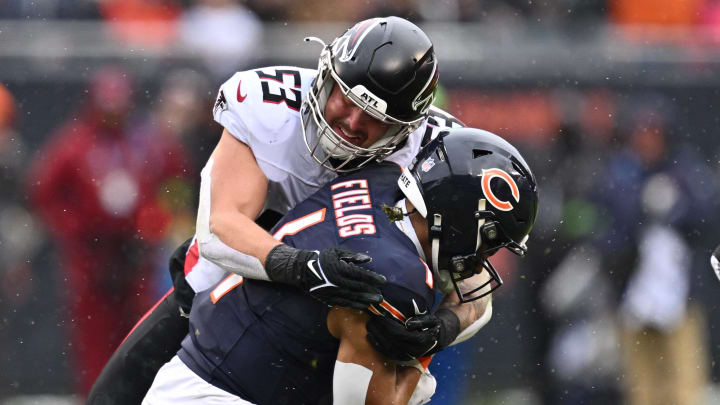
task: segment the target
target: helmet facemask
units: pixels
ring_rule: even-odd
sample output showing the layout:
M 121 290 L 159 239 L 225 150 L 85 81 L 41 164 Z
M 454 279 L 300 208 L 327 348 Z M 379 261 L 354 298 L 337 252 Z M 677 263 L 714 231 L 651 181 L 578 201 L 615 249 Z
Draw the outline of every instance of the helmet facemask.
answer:
M 502 278 L 489 259 L 497 250 L 515 243 L 503 237 L 499 222 L 492 220 L 494 212 L 485 210 L 486 199 L 479 199 L 478 208 L 473 217 L 462 220 L 468 222 L 476 221 L 477 225 L 475 229 L 476 236 L 475 247 L 468 246 L 458 249 L 456 238 L 449 238 L 447 230 L 443 233 L 443 227 L 453 229 L 452 223 L 443 225 L 442 214 L 438 213 L 433 214 L 432 223 L 429 235 L 431 247 L 431 259 L 433 270 L 440 282 L 439 286 L 444 293 L 449 293 L 454 289 L 461 303 L 474 301 L 490 294 L 503 284 Z M 471 289 L 463 291 L 460 282 L 475 275 L 478 265 L 482 266 L 488 276 L 485 281 Z M 518 251 L 511 249 L 514 253 Z
M 411 166 L 404 170 L 397 184 L 407 199 L 428 222 L 428 236 L 431 249 L 431 261 L 437 288 L 446 293 L 455 290 L 461 302 L 473 301 L 488 295 L 502 285 L 502 279 L 488 258 L 503 247 L 522 257 L 527 252 L 526 243 L 537 213 L 537 192 L 534 178 L 516 149 L 497 136 L 480 130 L 459 128 L 443 132 L 420 152 Z M 475 275 L 479 265 L 489 277 L 479 285 L 475 283 L 471 291 L 462 291 L 462 281 Z

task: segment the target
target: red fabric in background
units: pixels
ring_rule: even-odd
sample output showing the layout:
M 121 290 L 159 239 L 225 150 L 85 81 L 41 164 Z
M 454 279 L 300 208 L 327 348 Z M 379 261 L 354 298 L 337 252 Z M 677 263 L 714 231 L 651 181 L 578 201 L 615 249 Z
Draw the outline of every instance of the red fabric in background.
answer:
M 128 131 L 121 126 L 103 127 L 94 124 L 98 117 L 87 116 L 72 121 L 56 133 L 38 156 L 30 172 L 29 191 L 32 204 L 47 226 L 60 253 L 63 295 L 66 299 L 68 331 L 80 381 L 78 391 L 83 395 L 87 393 L 103 366 L 132 325 L 154 301 L 151 270 L 153 264 L 155 243 L 162 240 L 171 221 L 171 215 L 163 205 L 164 183 L 185 175 L 183 165 L 187 161 L 177 139 L 161 131 L 140 130 Z

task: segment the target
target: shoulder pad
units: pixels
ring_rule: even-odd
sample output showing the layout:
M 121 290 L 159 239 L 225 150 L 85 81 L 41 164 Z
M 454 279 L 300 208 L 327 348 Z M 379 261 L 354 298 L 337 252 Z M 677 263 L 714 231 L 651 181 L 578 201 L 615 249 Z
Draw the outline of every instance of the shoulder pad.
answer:
M 288 120 L 297 119 L 302 102 L 316 74 L 315 70 L 284 66 L 277 66 L 244 71 L 236 73 L 220 87 L 213 110 L 214 119 L 237 138 L 247 144 L 252 143 L 253 137 L 263 136 L 277 132 Z
M 452 128 L 465 127 L 466 125 L 461 121 L 449 113 L 435 106 L 431 106 L 429 110 L 427 124 L 423 136 L 421 147 L 423 147 L 438 135 L 443 130 L 447 128 Z
M 457 118 L 451 114 L 435 106 L 431 106 L 428 112 L 428 120 L 429 124 L 440 127 L 446 127 L 450 128 L 465 127 L 466 125 L 461 121 Z

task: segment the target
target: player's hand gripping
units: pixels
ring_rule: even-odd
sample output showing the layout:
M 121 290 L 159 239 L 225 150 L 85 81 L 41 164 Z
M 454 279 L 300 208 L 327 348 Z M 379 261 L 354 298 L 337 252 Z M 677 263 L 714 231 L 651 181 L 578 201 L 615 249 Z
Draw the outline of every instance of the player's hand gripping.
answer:
M 366 325 L 368 340 L 377 351 L 394 360 L 405 361 L 436 353 L 446 347 L 455 340 L 460 331 L 459 319 L 451 310 L 441 309 L 434 314 L 420 315 L 409 318 L 404 324 L 395 320 L 380 316 L 372 316 Z
M 328 305 L 348 307 L 358 309 L 366 309 L 368 305 L 380 303 L 383 299 L 380 288 L 387 280 L 384 276 L 363 268 L 357 265 L 371 261 L 371 257 L 361 253 L 357 253 L 337 248 L 330 248 L 319 251 L 312 251 L 293 248 L 284 243 L 273 248 L 268 254 L 265 265 L 268 275 L 272 281 L 296 286 L 308 292 L 313 296 Z

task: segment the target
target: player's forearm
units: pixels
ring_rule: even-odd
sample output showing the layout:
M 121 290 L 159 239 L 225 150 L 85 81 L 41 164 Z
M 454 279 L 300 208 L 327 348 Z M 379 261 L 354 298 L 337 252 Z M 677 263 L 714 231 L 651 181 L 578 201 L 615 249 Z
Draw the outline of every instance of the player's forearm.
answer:
M 276 245 L 280 243 L 274 239 L 260 227 L 244 215 L 237 213 L 233 214 L 223 213 L 206 219 L 202 218 L 203 213 L 199 212 L 196 234 L 198 241 L 200 255 L 225 270 L 251 279 L 270 280 L 263 264 L 268 252 Z
M 455 294 L 448 294 L 439 306 L 439 308 L 447 309 L 454 313 L 458 318 L 460 326 L 460 331 L 464 330 L 470 326 L 484 314 L 491 299 L 491 296 L 487 296 L 472 302 L 461 304 Z
M 394 395 L 390 403 L 395 404 L 400 404 L 404 405 L 408 403 L 420 379 L 421 375 L 420 371 L 413 367 L 406 367 L 396 366 L 396 381 Z M 383 401 L 378 402 L 378 404 L 388 403 L 387 400 Z
M 278 243 L 253 221 L 263 207 L 267 190 L 267 180 L 258 167 L 249 148 L 235 139 L 226 130 L 211 157 L 201 173 L 200 194 L 196 230 L 200 253 L 204 257 L 227 271 L 251 278 L 269 280 L 263 265 L 268 252 Z
M 460 330 L 463 331 L 472 326 L 478 326 L 474 323 L 485 315 L 492 296 L 488 295 L 477 300 L 465 303 L 461 303 L 457 294 L 447 294 L 439 306 L 439 308 L 444 308 L 453 312 L 458 318 L 460 326 Z M 488 281 L 488 276 L 484 273 L 480 273 L 458 283 L 458 287 L 463 291 L 470 291 L 474 289 L 478 286 Z
M 352 362 L 336 362 L 333 379 L 334 404 L 351 405 L 374 405 L 397 404 L 406 405 L 409 401 L 421 376 L 421 372 L 417 368 L 400 366 L 390 362 L 381 360 L 374 364 L 363 365 Z
M 380 405 L 389 404 L 407 404 L 421 376 L 420 371 L 413 367 L 402 367 L 386 358 L 372 348 L 365 337 L 367 333 L 365 326 L 367 319 L 367 313 L 339 307 L 335 307 L 328 313 L 328 329 L 332 335 L 340 339 L 340 346 L 333 378 L 333 388 L 335 404 L 351 405 L 360 404 Z
M 460 325 L 458 334 L 449 345 L 453 345 L 465 341 L 473 336 L 483 327 L 489 322 L 492 315 L 492 295 L 488 295 L 475 301 L 461 303 L 456 294 L 447 294 L 440 304 L 439 309 L 445 309 L 456 315 Z
M 225 244 L 239 252 L 255 257 L 264 265 L 265 260 L 270 250 L 280 243 L 262 228 L 243 214 L 237 213 L 221 213 L 216 215 L 211 215 L 210 228 L 211 232 L 216 235 Z

